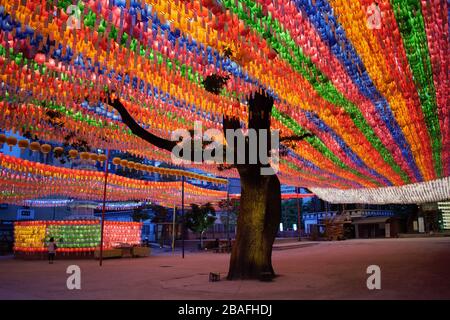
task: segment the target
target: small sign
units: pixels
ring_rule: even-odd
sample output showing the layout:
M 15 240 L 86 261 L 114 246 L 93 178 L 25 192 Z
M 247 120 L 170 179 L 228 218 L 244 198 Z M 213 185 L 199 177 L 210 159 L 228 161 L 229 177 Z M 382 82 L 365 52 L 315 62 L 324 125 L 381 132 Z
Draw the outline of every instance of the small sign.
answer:
M 17 220 L 33 220 L 34 218 L 34 210 L 32 209 L 18 209 L 17 214 Z

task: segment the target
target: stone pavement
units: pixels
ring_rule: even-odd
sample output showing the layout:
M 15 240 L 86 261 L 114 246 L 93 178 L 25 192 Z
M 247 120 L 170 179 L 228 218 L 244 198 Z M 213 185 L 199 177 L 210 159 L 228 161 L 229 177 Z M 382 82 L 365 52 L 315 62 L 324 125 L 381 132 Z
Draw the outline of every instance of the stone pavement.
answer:
M 210 252 L 186 253 L 185 259 L 181 259 L 180 252 L 159 254 L 148 258 L 105 260 L 103 267 L 99 267 L 96 260 L 58 261 L 52 266 L 45 261 L 26 261 L 4 258 L 0 259 L 0 299 L 202 299 L 450 299 L 450 238 L 426 238 L 422 239 L 383 239 L 349 240 L 337 242 L 299 243 L 300 247 L 290 247 L 296 243 L 284 243 L 285 250 L 274 250 L 273 255 L 274 268 L 279 276 L 273 282 L 247 281 L 226 281 L 208 282 L 209 272 L 220 272 L 222 279 L 226 276 L 229 260 L 229 254 L 218 254 Z M 68 290 L 66 286 L 66 267 L 74 263 L 81 267 L 81 290 Z M 366 270 L 368 266 L 374 264 L 381 267 L 381 290 L 368 290 L 366 286 L 367 277 Z

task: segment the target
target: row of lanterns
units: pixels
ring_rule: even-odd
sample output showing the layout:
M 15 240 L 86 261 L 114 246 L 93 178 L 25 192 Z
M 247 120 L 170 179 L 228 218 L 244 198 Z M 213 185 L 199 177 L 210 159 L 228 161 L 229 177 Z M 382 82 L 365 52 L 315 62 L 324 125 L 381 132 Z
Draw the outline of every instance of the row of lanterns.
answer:
M 49 154 L 52 150 L 52 146 L 48 144 L 41 144 L 36 141 L 30 143 L 28 140 L 24 139 L 19 140 L 13 136 L 7 136 L 4 134 L 0 134 L 0 146 L 6 143 L 10 147 L 10 151 L 12 151 L 12 148 L 17 145 L 21 150 L 29 149 L 34 152 L 40 152 L 45 155 Z M 102 164 L 107 159 L 106 155 L 102 154 L 98 154 L 86 152 L 79 152 L 74 149 L 68 151 L 68 153 L 71 159 L 76 159 L 79 155 L 82 160 L 98 161 Z M 63 147 L 54 147 L 53 150 L 55 156 L 57 157 L 61 156 L 64 151 Z
M 210 177 L 182 170 L 165 168 L 160 168 L 119 158 L 120 157 L 113 157 L 112 162 L 117 170 L 120 165 L 124 169 L 148 172 L 153 172 L 169 176 L 170 175 L 179 177 L 183 176 L 187 178 L 196 179 L 209 182 L 216 184 L 227 184 L 227 180 L 218 178 Z M 41 144 L 35 141 L 30 143 L 28 140 L 24 139 L 19 140 L 15 137 L 11 136 L 7 136 L 4 134 L 0 134 L 0 146 L 6 143 L 12 151 L 12 147 L 18 145 L 20 149 L 24 150 L 28 148 L 34 152 L 42 152 L 45 156 L 52 151 L 52 146 L 48 144 Z M 104 154 L 99 154 L 87 152 L 79 152 L 72 148 L 68 153 L 71 159 L 75 159 L 79 156 L 81 160 L 85 161 L 100 162 L 102 166 L 108 157 Z M 60 157 L 65 150 L 61 147 L 54 147 L 53 152 L 56 157 Z

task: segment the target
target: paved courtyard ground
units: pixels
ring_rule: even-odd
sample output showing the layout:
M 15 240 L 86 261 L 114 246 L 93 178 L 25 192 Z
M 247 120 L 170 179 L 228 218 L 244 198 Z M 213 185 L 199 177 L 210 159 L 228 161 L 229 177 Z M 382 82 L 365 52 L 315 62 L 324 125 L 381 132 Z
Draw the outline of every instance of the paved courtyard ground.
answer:
M 161 253 L 148 258 L 105 260 L 103 267 L 99 267 L 96 260 L 58 261 L 52 266 L 45 261 L 25 261 L 4 257 L 0 258 L 0 299 L 202 299 L 450 299 L 450 238 L 420 238 L 416 239 L 395 239 L 351 240 L 336 242 L 304 243 L 281 244 L 273 254 L 274 268 L 279 276 L 273 282 L 247 281 L 230 281 L 208 282 L 209 272 L 219 272 L 222 277 L 226 276 L 229 260 L 229 254 L 218 254 L 209 252 L 195 253 L 187 252 L 184 260 L 177 252 L 174 257 L 169 253 Z M 66 286 L 66 267 L 72 264 L 80 265 L 81 271 L 81 290 L 68 290 Z M 370 265 L 378 265 L 381 269 L 381 290 L 368 290 L 366 286 L 367 275 L 366 268 Z

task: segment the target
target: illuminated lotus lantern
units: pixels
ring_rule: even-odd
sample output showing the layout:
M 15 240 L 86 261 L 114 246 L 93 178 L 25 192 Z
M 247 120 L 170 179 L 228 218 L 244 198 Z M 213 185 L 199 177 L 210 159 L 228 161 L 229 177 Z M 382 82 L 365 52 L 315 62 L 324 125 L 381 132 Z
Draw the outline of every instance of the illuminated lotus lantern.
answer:
M 78 156 L 78 151 L 74 149 L 72 149 L 69 151 L 69 155 L 72 160 L 75 160 Z
M 40 150 L 41 146 L 39 142 L 35 141 L 30 143 L 29 148 L 32 152 L 33 157 L 36 157 L 36 155 Z
M 115 166 L 116 171 L 117 170 L 119 165 L 121 165 L 121 159 L 118 157 L 114 157 L 112 161 L 112 162 Z
M 47 156 L 50 151 L 51 151 L 52 147 L 48 144 L 44 144 L 42 145 L 41 146 L 40 150 L 44 155 L 44 162 L 46 162 Z
M 23 156 L 25 151 L 29 146 L 29 141 L 25 139 L 22 139 L 18 141 L 18 145 L 21 150 L 21 156 Z
M 24 139 L 20 140 L 19 139 L 18 144 L 19 148 L 23 150 L 28 148 L 29 146 L 29 141 Z
M 131 161 L 128 161 L 126 165 L 127 168 L 131 171 L 136 168 L 136 163 Z
M 125 170 L 126 170 L 128 163 L 128 161 L 126 160 L 120 160 L 120 164 L 124 171 Z
M 65 150 L 61 147 L 55 147 L 53 151 L 54 157 L 57 158 L 61 157 L 64 151 Z
M 9 147 L 10 147 L 10 151 L 12 151 L 12 147 L 16 145 L 17 143 L 17 138 L 10 136 L 11 137 L 7 137 L 6 142 Z
M 174 170 L 173 174 L 177 177 L 180 177 L 181 175 L 181 171 L 179 170 Z
M 99 156 L 98 155 L 94 153 L 90 153 L 89 155 L 89 159 L 95 164 L 99 159 Z
M 0 134 L 0 146 L 4 146 L 2 145 L 6 142 L 7 138 L 5 134 Z
M 87 152 L 81 152 L 80 154 L 80 158 L 83 162 L 87 162 L 90 158 L 90 154 Z
M 103 163 L 107 160 L 107 156 L 105 154 L 101 154 L 99 155 L 98 156 L 98 160 L 103 167 Z

